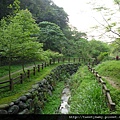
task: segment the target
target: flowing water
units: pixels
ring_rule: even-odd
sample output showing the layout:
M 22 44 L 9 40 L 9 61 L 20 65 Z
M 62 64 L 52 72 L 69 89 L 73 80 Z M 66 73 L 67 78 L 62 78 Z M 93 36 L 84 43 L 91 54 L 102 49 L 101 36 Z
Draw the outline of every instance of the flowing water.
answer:
M 69 85 L 65 85 L 67 86 L 63 89 L 61 99 L 61 104 L 59 110 L 60 113 L 63 114 L 68 114 L 70 109 L 70 107 L 68 103 L 70 96 L 71 98 L 70 88 L 69 90 Z

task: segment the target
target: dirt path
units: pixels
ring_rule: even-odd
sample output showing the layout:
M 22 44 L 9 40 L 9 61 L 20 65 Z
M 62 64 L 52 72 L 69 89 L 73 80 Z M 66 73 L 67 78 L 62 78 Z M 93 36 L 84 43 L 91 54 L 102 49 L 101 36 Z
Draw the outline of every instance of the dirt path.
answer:
M 8 80 L 6 79 L 8 79 L 8 75 L 6 75 L 2 77 L 1 76 L 0 81 L 2 81 L 4 79 Z M 11 75 L 13 75 L 18 73 L 23 72 L 22 68 L 21 70 L 19 70 L 15 72 L 11 73 Z M 30 66 L 29 66 L 25 68 L 25 70 L 31 68 L 35 67 L 34 66 L 34 65 Z
M 102 77 L 110 83 L 110 85 L 111 85 L 116 89 L 120 90 L 120 84 L 112 80 L 112 78 L 108 77 Z

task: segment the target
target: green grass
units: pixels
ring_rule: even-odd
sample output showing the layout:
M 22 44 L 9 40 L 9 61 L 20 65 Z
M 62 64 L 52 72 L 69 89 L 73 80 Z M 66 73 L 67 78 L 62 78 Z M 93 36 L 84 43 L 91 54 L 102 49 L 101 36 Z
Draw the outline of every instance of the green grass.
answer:
M 9 70 L 8 72 L 9 68 L 6 64 L 6 66 L 0 66 L 0 77 L 2 77 L 8 75 Z M 22 67 L 19 63 L 18 65 L 11 65 L 11 73 L 21 70 L 21 72 L 18 72 L 17 75 L 22 72 Z M 35 63 L 26 63 L 25 66 L 25 68 L 31 66 L 35 65 L 33 64 Z M 40 64 L 42 62 L 36 62 L 36 64 Z M 12 75 L 12 77 L 16 77 L 16 75 Z M 7 78 L 8 78 L 8 77 L 7 76 Z
M 109 77 L 113 78 L 116 82 L 120 83 L 120 61 L 117 61 L 113 60 L 111 61 L 106 61 L 102 63 L 95 67 L 95 68 L 99 73 L 100 75 Z
M 98 72 L 100 75 L 101 76 L 103 76 L 111 78 L 112 81 L 117 82 L 120 86 L 120 61 L 106 61 L 102 63 L 95 67 L 95 68 Z M 104 77 L 103 79 L 106 83 L 107 88 L 110 90 L 110 94 L 114 103 L 116 104 L 116 111 L 112 113 L 116 114 L 120 114 L 120 90 L 115 88 L 116 87 L 113 87 Z
M 72 95 L 70 102 L 70 114 L 108 114 L 109 112 L 108 107 L 106 105 L 104 95 L 102 95 L 102 91 L 101 87 L 97 82 L 97 81 L 93 75 L 89 72 L 86 66 L 84 67 L 80 67 L 77 73 L 76 74 L 72 76 L 71 83 L 71 97 Z
M 64 88 L 64 81 L 60 81 L 62 82 L 57 82 L 55 89 L 55 91 L 53 91 L 52 96 L 50 96 L 48 97 L 48 101 L 45 105 L 44 109 L 43 110 L 43 114 L 56 114 L 57 110 L 58 112 L 58 107 L 60 106 L 61 102 L 61 95 L 63 94 L 61 94 Z
M 33 76 L 33 75 L 29 78 L 31 79 L 27 79 L 22 83 L 24 84 L 17 84 L 14 86 L 14 90 L 0 93 L 0 104 L 10 103 L 10 102 L 15 100 L 22 95 L 23 95 L 28 92 L 28 90 L 32 88 L 32 84 L 33 85 L 37 82 L 38 82 L 44 78 L 45 76 L 49 74 L 51 70 L 55 68 L 59 65 L 61 64 L 55 64 L 53 65 L 52 65 L 43 69 L 42 71 L 41 69 L 41 72 L 36 74 L 36 76 Z

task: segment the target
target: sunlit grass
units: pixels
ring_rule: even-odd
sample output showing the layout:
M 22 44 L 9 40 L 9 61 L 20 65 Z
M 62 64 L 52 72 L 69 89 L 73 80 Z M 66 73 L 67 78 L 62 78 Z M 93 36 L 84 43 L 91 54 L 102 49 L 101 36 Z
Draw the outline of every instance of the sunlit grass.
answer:
M 109 113 L 109 111 L 106 105 L 104 95 L 102 95 L 102 91 L 101 87 L 97 82 L 95 79 L 95 78 L 87 69 L 87 67 L 84 67 L 80 68 L 76 74 L 72 76 L 71 87 L 71 97 L 72 95 L 70 102 L 70 114 L 104 114 Z
M 113 60 L 111 61 L 106 61 L 102 63 L 95 67 L 95 68 L 99 73 L 101 75 L 113 78 L 113 79 L 119 83 L 120 83 L 120 61 L 117 61 Z
M 42 71 L 41 69 L 41 72 L 36 74 L 36 76 L 34 76 L 32 75 L 30 79 L 26 79 L 23 83 L 24 84 L 17 84 L 14 86 L 14 90 L 0 93 L 0 104 L 3 104 L 8 103 L 16 99 L 22 95 L 23 95 L 28 92 L 28 89 L 29 91 L 32 87 L 32 85 L 33 85 L 37 82 L 38 82 L 44 78 L 45 76 L 49 74 L 51 70 L 58 66 L 60 64 L 54 64 L 56 65 L 52 65 L 43 69 Z
M 117 82 L 120 87 L 120 61 L 117 61 L 113 60 L 111 61 L 106 61 L 102 63 L 95 67 L 95 68 L 98 72 L 100 75 L 100 76 L 104 76 L 109 77 L 112 81 Z M 110 94 L 114 103 L 116 104 L 116 111 L 111 113 L 120 114 L 120 90 L 115 88 L 116 87 L 113 87 L 104 77 L 103 79 L 106 83 L 107 88 L 110 90 Z

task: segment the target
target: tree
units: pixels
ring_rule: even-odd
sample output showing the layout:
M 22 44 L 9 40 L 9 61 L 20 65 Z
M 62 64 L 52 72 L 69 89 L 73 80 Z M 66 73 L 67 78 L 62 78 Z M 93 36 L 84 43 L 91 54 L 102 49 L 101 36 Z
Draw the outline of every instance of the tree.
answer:
M 19 4 L 20 3 L 19 0 L 1 0 L 0 3 L 0 20 L 4 17 L 8 17 L 8 15 L 12 15 L 16 13 L 16 11 L 17 13 L 20 7 Z
M 0 3 L 0 19 L 2 19 L 2 18 L 7 16 L 8 15 L 13 11 L 9 8 L 7 7 L 11 4 L 13 4 L 14 0 L 1 0 Z
M 62 53 L 62 49 L 63 49 L 65 42 L 66 44 L 66 39 L 59 26 L 53 23 L 45 21 L 39 23 L 39 28 L 40 26 L 41 30 L 39 34 L 39 38 L 38 39 L 40 43 L 43 43 L 43 46 L 44 50 L 50 49 L 50 50 Z
M 31 13 L 27 10 L 20 10 L 14 17 L 9 20 L 10 21 L 9 25 L 3 18 L 1 21 L 0 37 L 1 35 L 0 42 L 1 55 L 6 57 L 9 58 L 9 77 L 11 80 L 10 68 L 11 62 L 13 59 L 14 58 L 18 58 L 22 60 L 23 64 L 24 65 L 24 60 L 32 58 L 32 57 L 34 51 L 34 54 L 36 54 L 39 49 L 42 49 L 42 45 L 41 44 L 36 42 L 37 38 L 38 37 L 31 37 L 32 35 L 37 33 L 39 32 L 39 28 L 35 21 L 32 17 Z M 24 70 L 24 66 L 23 67 L 23 72 Z M 33 57 L 35 57 L 35 55 L 34 55 Z M 36 46 L 38 47 L 35 47 Z
M 63 8 L 57 6 L 57 4 L 56 6 L 52 0 L 28 0 L 30 1 L 26 0 L 20 0 L 21 2 L 21 9 L 26 9 L 26 8 L 30 10 L 30 11 L 34 17 L 36 19 L 37 23 L 44 21 L 46 21 L 54 23 L 60 26 L 61 30 L 62 29 L 66 26 L 67 26 L 69 20 L 68 17 L 67 13 L 65 12 Z
M 97 58 L 100 54 L 102 52 L 109 52 L 109 47 L 107 43 L 104 43 L 100 41 L 92 40 L 90 42 L 89 40 L 89 45 L 90 51 L 89 52 L 92 58 Z

